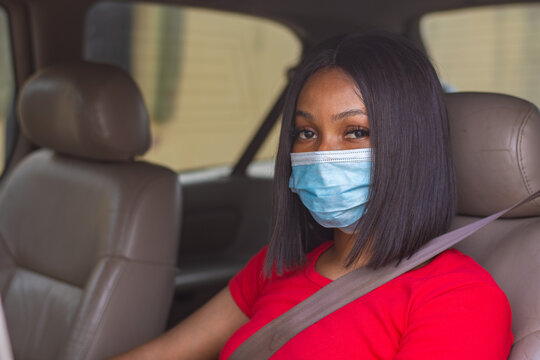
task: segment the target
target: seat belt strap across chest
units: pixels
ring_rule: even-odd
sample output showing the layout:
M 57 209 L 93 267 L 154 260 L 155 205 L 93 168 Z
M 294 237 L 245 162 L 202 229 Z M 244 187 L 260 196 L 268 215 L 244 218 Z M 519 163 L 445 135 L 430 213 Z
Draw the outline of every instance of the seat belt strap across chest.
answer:
M 326 316 L 400 275 L 415 268 L 445 250 L 451 247 L 515 208 L 540 196 L 539 190 L 511 207 L 444 234 L 433 239 L 409 258 L 375 270 L 363 267 L 354 270 L 332 282 L 263 327 L 238 347 L 229 358 L 229 360 L 259 360 L 268 359 L 287 342 L 302 331 Z

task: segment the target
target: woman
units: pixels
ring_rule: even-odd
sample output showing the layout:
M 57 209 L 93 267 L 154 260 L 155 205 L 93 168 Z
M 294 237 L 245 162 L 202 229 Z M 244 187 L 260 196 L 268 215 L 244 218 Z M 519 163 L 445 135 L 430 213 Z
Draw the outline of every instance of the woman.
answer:
M 128 358 L 212 359 L 221 351 L 220 359 L 227 359 L 238 346 L 260 328 L 335 279 L 361 266 L 377 268 L 410 256 L 431 239 L 447 231 L 455 212 L 455 182 L 448 140 L 448 125 L 441 87 L 434 70 L 424 54 L 402 38 L 378 34 L 356 34 L 326 42 L 299 66 L 288 91 L 276 164 L 273 227 L 269 246 L 253 257 L 247 266 L 230 281 L 229 286 L 203 307 L 165 335 L 127 354 Z M 455 250 L 447 250 L 422 266 L 400 276 L 331 314 L 293 338 L 273 356 L 277 359 L 506 359 L 512 343 L 510 308 L 507 299 L 488 273 L 470 258 Z

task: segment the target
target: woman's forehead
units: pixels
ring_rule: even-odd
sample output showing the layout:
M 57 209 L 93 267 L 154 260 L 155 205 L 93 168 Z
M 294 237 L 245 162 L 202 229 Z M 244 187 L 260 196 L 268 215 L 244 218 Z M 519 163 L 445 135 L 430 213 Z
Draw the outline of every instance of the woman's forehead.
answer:
M 333 67 L 331 68 L 323 68 L 317 71 L 307 79 L 299 94 L 297 102 L 297 110 L 309 111 L 309 109 L 334 108 L 344 108 L 353 106 L 365 108 L 356 83 L 352 77 L 340 68 Z

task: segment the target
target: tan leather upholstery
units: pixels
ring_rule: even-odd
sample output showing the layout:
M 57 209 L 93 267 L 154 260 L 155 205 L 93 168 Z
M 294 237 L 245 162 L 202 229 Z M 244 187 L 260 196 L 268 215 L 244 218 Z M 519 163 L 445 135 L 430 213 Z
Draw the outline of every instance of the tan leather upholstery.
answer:
M 458 212 L 465 215 L 478 216 L 487 216 L 520 200 L 540 188 L 540 121 L 537 107 L 529 102 L 508 95 L 481 93 L 456 93 L 447 95 L 447 104 L 451 125 L 452 144 L 457 176 L 458 198 Z M 510 212 L 506 217 L 540 216 L 540 199 Z
M 162 167 L 130 160 L 111 162 L 111 159 L 129 158 L 142 149 L 148 124 L 138 90 L 129 78 L 119 70 L 89 63 L 48 69 L 32 78 L 24 87 L 20 96 L 19 109 L 25 131 L 41 144 L 59 151 L 44 148 L 29 155 L 4 180 L 0 193 L 0 287 L 14 352 L 17 359 L 104 359 L 148 340 L 163 331 L 172 296 L 180 216 L 180 190 L 176 173 Z M 100 86 L 127 90 L 118 102 L 94 96 Z M 116 119 L 130 113 L 126 104 L 134 104 L 139 114 L 128 119 Z M 76 97 L 78 110 L 62 112 L 63 105 L 69 106 Z M 38 113 L 25 108 L 40 105 L 43 116 L 37 121 Z M 65 105 L 60 98 L 66 87 L 71 89 Z M 84 80 L 81 74 L 86 68 L 93 78 Z M 70 87 L 55 86 L 60 82 L 78 84 Z M 100 121 L 100 126 L 88 125 L 86 121 Z M 50 102 L 37 98 L 35 94 L 40 94 Z M 83 119 L 74 119 L 82 114 L 86 114 Z M 134 94 L 131 99 L 125 94 Z M 60 128 L 65 125 L 69 131 Z
M 27 137 L 35 143 L 59 152 L 88 158 L 104 160 L 127 160 L 146 152 L 150 145 L 150 136 L 148 115 L 141 96 L 136 85 L 128 75 L 111 65 L 94 63 L 91 67 L 81 62 L 43 69 L 30 78 L 27 86 L 22 89 L 19 100 L 20 125 Z
M 540 188 L 540 116 L 537 107 L 523 100 L 504 95 L 477 93 L 458 93 L 447 95 L 453 150 L 458 181 L 458 215 L 452 227 L 456 228 L 507 207 Z M 536 359 L 540 353 L 540 255 L 540 210 L 538 202 L 512 211 L 511 218 L 500 219 L 458 244 L 458 249 L 471 256 L 490 272 L 509 299 L 512 310 L 512 329 L 515 339 L 509 359 L 515 360 Z

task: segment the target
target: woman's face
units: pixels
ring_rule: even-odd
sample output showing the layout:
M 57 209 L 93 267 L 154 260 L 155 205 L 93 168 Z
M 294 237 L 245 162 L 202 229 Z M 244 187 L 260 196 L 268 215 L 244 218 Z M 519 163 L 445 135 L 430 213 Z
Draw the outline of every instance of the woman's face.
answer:
M 366 108 L 354 81 L 342 70 L 338 68 L 322 68 L 307 79 L 298 97 L 295 118 L 295 137 L 292 152 L 300 152 L 343 150 L 370 147 L 369 124 Z

